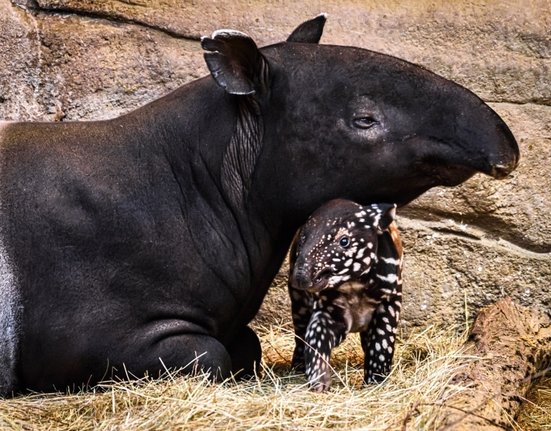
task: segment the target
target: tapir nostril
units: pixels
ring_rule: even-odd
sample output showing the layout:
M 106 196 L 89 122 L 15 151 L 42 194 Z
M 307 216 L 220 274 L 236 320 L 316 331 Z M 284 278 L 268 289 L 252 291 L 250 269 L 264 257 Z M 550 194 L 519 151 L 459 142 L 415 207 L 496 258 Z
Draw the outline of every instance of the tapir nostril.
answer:
M 510 152 L 512 153 L 504 155 L 498 158 L 496 157 L 494 161 L 490 165 L 489 175 L 497 179 L 502 179 L 506 177 L 513 171 L 517 168 L 519 161 L 519 152 L 517 147 Z
M 514 170 L 515 170 L 518 164 L 518 159 L 515 159 L 515 160 L 508 164 L 497 164 L 493 166 L 490 175 L 495 178 L 498 179 L 502 179 L 506 177 Z
M 319 284 L 325 282 L 328 278 L 332 276 L 333 274 L 332 270 L 329 268 L 324 268 L 318 272 L 314 278 L 314 284 Z
M 317 273 L 314 277 L 313 289 L 317 290 L 317 291 L 321 290 L 325 288 L 329 282 L 329 278 L 333 275 L 333 271 L 329 268 L 323 268 L 322 270 Z
M 520 155 L 518 144 L 513 134 L 506 124 L 499 118 L 498 128 L 497 151 L 490 158 L 490 170 L 489 175 L 497 179 L 501 179 L 507 177 L 517 166 L 519 161 Z

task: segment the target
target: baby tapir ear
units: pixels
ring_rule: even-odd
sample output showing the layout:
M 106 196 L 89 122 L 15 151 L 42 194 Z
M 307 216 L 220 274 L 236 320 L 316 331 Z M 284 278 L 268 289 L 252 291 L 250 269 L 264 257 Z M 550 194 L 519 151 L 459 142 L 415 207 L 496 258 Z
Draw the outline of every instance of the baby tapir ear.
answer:
M 213 33 L 212 38 L 204 37 L 200 40 L 202 47 L 205 51 L 204 57 L 212 76 L 218 84 L 230 94 L 239 95 L 251 95 L 260 91 L 268 85 L 268 64 L 255 43 L 249 36 L 241 32 L 233 30 L 220 30 Z
M 318 43 L 322 35 L 324 26 L 327 18 L 327 14 L 321 14 L 316 17 L 301 24 L 295 29 L 287 39 L 287 42 L 312 43 Z
M 390 204 L 383 203 L 379 204 L 374 204 L 370 207 L 378 214 L 375 217 L 374 227 L 376 227 L 382 231 L 388 228 L 391 223 L 395 220 L 396 214 L 396 204 Z

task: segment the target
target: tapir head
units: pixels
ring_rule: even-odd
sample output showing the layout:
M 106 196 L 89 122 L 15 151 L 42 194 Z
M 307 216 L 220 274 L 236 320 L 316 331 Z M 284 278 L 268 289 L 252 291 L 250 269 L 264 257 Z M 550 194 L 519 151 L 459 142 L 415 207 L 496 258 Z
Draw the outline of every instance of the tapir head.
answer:
M 299 26 L 286 42 L 261 49 L 245 34 L 231 31 L 221 31 L 203 40 L 206 61 L 216 82 L 229 93 L 254 102 L 254 111 L 261 127 L 255 128 L 263 135 L 256 152 L 254 169 L 249 169 L 253 180 L 262 184 L 264 196 L 270 196 L 285 208 L 291 208 L 308 213 L 330 198 L 342 197 L 362 202 L 389 201 L 404 204 L 436 185 L 454 186 L 479 172 L 498 178 L 506 177 L 518 164 L 519 150 L 514 137 L 502 119 L 478 97 L 468 90 L 421 67 L 390 56 L 358 48 L 318 44 L 326 17 L 320 16 Z
M 297 233 L 291 252 L 291 264 L 289 278 L 290 285 L 296 289 L 317 292 L 329 288 L 338 288 L 341 284 L 351 281 L 360 281 L 363 277 L 367 278 L 373 266 L 377 261 L 378 235 L 388 228 L 395 218 L 395 204 L 371 204 L 363 206 L 348 200 L 336 199 L 325 204 L 314 212 Z

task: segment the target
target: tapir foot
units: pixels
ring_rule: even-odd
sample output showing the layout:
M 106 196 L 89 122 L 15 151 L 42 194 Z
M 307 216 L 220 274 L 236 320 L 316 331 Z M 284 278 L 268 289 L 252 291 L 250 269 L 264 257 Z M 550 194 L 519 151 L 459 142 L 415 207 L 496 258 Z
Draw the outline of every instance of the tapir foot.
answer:
M 124 367 L 117 367 L 116 377 L 124 378 L 128 375 L 139 377 L 145 375 L 156 377 L 161 375 L 167 370 L 177 370 L 181 373 L 195 375 L 205 372 L 209 374 L 214 381 L 222 381 L 233 376 L 239 379 L 254 376 L 261 357 L 261 348 L 259 339 L 252 329 L 245 326 L 237 332 L 232 343 L 226 346 L 213 337 L 199 334 L 185 334 L 166 338 L 156 343 L 153 347 L 148 349 L 146 355 L 140 354 L 130 355 L 135 359 L 124 361 Z M 121 375 L 120 370 L 124 370 L 125 375 Z
M 160 341 L 147 351 L 147 355 L 140 354 L 135 356 L 134 360 L 124 362 L 124 368 L 133 375 L 138 377 L 146 374 L 153 377 L 161 375 L 167 370 L 177 370 L 183 374 L 189 374 L 194 375 L 202 373 L 208 373 L 214 381 L 222 381 L 230 377 L 232 369 L 230 356 L 225 346 L 213 337 L 197 334 L 185 334 L 167 338 Z
M 245 326 L 237 333 L 232 343 L 227 346 L 227 349 L 231 359 L 232 365 L 232 374 L 239 379 L 252 377 L 258 373 L 258 367 L 260 363 L 262 353 L 259 338 L 253 330 L 247 326 Z

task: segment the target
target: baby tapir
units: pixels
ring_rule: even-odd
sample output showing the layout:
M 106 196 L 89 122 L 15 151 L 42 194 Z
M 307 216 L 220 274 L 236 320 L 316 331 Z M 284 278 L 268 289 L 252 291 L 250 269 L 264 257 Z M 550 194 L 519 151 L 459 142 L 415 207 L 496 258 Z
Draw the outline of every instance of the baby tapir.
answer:
M 379 383 L 389 373 L 393 355 L 395 339 L 401 306 L 401 276 L 403 251 L 398 231 L 394 221 L 396 204 L 374 204 L 363 206 L 348 200 L 337 199 L 329 202 L 313 213 L 305 224 L 297 233 L 291 247 L 290 260 L 289 289 L 296 340 L 292 363 L 293 367 L 301 369 L 305 366 L 306 375 L 311 388 L 317 391 L 327 391 L 331 381 L 329 361 L 331 350 L 340 344 L 349 332 L 359 332 L 364 353 L 364 383 Z

